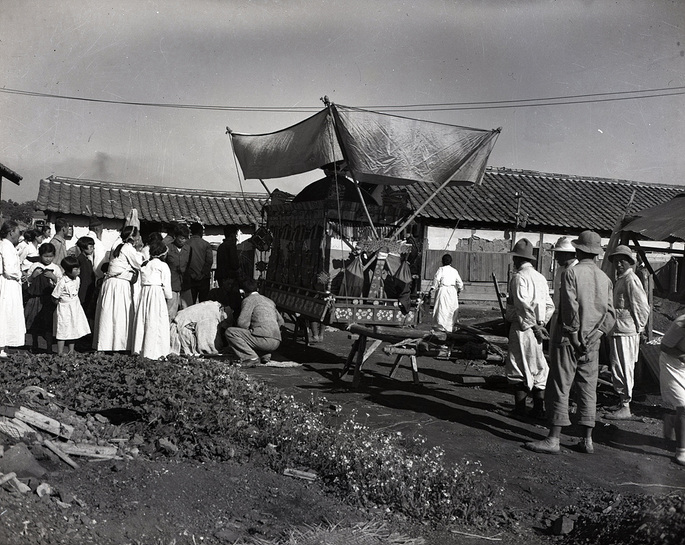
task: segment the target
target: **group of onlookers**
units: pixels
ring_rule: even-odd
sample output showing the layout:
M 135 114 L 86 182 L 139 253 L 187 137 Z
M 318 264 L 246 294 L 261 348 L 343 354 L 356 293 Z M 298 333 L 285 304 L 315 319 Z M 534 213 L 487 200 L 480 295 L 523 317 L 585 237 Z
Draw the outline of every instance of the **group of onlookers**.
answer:
M 102 222 L 97 218 L 91 218 L 88 235 L 79 238 L 73 248 L 67 249 L 69 225 L 63 218 L 55 220 L 55 235 L 46 243 L 46 233 L 29 230 L 22 235 L 16 222 L 6 221 L 0 230 L 0 323 L 9 324 L 0 330 L 0 357 L 7 357 L 6 346 L 24 346 L 26 332 L 32 335 L 32 349 L 37 350 L 41 336 L 50 353 L 55 340 L 58 354 L 73 352 L 78 341 L 102 352 L 128 352 L 156 360 L 170 354 L 173 348 L 192 354 L 212 351 L 219 324 L 223 319 L 224 339 L 236 360 L 250 364 L 269 361 L 270 352 L 280 345 L 280 327 L 283 322 L 272 301 L 258 294 L 256 280 L 241 275 L 235 228 L 226 227 L 224 241 L 217 250 L 217 287 L 211 292 L 211 273 L 214 261 L 214 250 L 203 237 L 203 226 L 199 223 L 176 225 L 167 237 L 158 232 L 150 233 L 143 242 L 137 227 L 130 225 L 124 227 L 115 243 L 108 250 L 102 242 Z M 179 322 L 172 325 L 179 313 L 184 313 Z M 227 327 L 237 321 L 238 327 Z
M 547 418 L 550 426 L 547 438 L 524 444 L 527 449 L 540 453 L 559 454 L 561 429 L 571 424 L 569 417 L 569 397 L 575 393 L 578 424 L 583 428 L 583 436 L 575 448 L 584 453 L 594 453 L 592 437 L 596 416 L 600 345 L 603 337 L 607 338 L 612 383 L 620 402 L 604 416 L 610 420 L 627 420 L 633 418 L 630 406 L 633 394 L 635 366 L 651 309 L 642 282 L 634 270 L 636 260 L 629 246 L 619 245 L 609 251 L 607 256 L 617 274 L 613 282 L 597 265 L 597 258 L 602 252 L 600 235 L 592 231 L 585 231 L 574 241 L 562 236 L 553 249 L 557 266 L 551 297 L 546 278 L 533 267 L 537 260 L 532 243 L 525 238 L 518 241 L 510 252 L 515 270 L 509 281 L 506 316 L 509 327 L 509 342 L 505 368 L 507 379 L 514 389 L 514 417 Z M 667 434 L 674 430 L 677 442 L 676 462 L 685 466 L 685 315 L 676 320 L 662 340 L 661 369 L 661 386 L 664 399 L 676 408 L 675 415 L 667 419 Z M 458 307 L 457 295 L 464 287 L 458 272 L 451 266 L 451 256 L 446 253 L 431 286 L 437 290 L 433 328 L 451 331 Z M 542 344 L 549 340 L 549 362 Z M 529 395 L 533 402 L 532 410 L 526 410 Z

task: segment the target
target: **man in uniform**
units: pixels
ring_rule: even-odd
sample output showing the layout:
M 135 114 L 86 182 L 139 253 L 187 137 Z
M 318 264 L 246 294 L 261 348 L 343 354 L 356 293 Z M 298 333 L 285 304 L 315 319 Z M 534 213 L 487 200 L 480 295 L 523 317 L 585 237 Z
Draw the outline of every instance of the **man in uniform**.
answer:
M 560 436 L 562 427 L 570 425 L 568 405 L 571 387 L 575 380 L 577 390 L 579 423 L 584 430 L 583 437 L 576 447 L 579 451 L 590 454 L 594 452 L 592 437 L 596 415 L 596 391 L 599 368 L 599 350 L 601 337 L 613 330 L 615 319 L 611 279 L 596 266 L 595 259 L 601 252 L 601 237 L 593 231 L 585 231 L 573 242 L 579 262 L 564 273 L 561 279 L 559 321 L 551 336 L 551 364 L 547 383 L 545 401 L 550 427 L 549 435 L 543 440 L 526 443 L 524 448 L 539 453 L 560 454 Z

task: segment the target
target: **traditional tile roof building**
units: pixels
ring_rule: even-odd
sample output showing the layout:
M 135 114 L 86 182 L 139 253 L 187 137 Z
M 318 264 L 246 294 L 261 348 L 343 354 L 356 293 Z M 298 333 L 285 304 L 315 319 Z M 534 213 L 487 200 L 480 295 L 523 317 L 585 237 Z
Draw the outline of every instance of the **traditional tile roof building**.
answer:
M 668 185 L 649 184 L 617 179 L 595 178 L 517 170 L 487 168 L 480 186 L 446 188 L 423 209 L 417 219 L 424 224 L 451 226 L 458 222 L 460 228 L 503 230 L 511 229 L 516 224 L 517 206 L 517 194 L 521 196 L 519 218 L 524 220 L 526 230 L 534 232 L 551 232 L 563 234 L 576 234 L 586 229 L 593 229 L 605 237 L 609 235 L 616 223 L 624 214 L 628 216 L 640 210 L 664 203 L 684 191 L 684 187 Z M 435 189 L 429 184 L 415 184 L 406 187 L 412 208 L 418 209 Z
M 166 224 L 181 221 L 201 221 L 205 226 L 220 227 L 225 225 L 248 226 L 253 227 L 261 223 L 261 209 L 268 196 L 264 194 L 169 188 L 155 186 L 114 183 L 54 176 L 40 180 L 37 208 L 44 211 L 52 218 L 59 216 L 97 216 L 102 219 L 123 220 L 132 208 L 137 209 L 140 221 Z

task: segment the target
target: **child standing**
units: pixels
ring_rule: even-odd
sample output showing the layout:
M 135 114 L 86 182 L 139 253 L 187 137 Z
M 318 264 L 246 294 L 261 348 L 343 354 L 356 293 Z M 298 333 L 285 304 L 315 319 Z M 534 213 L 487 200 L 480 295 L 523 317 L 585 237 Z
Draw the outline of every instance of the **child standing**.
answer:
M 38 249 L 39 261 L 31 264 L 27 272 L 26 302 L 24 310 L 26 329 L 32 336 L 32 349 L 34 353 L 38 351 L 38 338 L 43 337 L 46 342 L 46 353 L 52 353 L 53 331 L 53 315 L 55 308 L 51 295 L 53 289 L 62 275 L 62 271 L 58 264 L 53 263 L 56 251 L 54 245 L 50 243 L 43 243 Z
M 171 270 L 164 260 L 167 253 L 167 247 L 160 241 L 152 241 L 149 247 L 150 261 L 141 269 L 141 280 L 142 288 L 140 301 L 136 311 L 133 333 L 133 353 L 151 359 L 157 359 L 166 356 L 170 353 L 170 323 L 167 302 L 173 295 L 171 287 Z
M 68 349 L 68 353 L 73 353 L 75 341 L 91 333 L 86 316 L 78 297 L 80 284 L 80 271 L 78 259 L 72 256 L 67 256 L 62 260 L 61 265 L 65 275 L 57 283 L 52 293 L 53 300 L 57 305 L 54 322 L 54 334 L 57 340 L 57 354 L 62 356 L 66 342 Z

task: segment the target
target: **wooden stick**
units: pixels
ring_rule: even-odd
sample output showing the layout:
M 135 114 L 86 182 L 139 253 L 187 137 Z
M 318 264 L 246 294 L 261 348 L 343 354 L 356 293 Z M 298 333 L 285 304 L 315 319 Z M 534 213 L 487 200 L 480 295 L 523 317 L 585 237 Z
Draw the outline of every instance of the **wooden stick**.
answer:
M 307 472 L 294 469 L 285 469 L 283 473 L 284 475 L 303 479 L 312 481 L 317 479 L 317 474 L 312 472 Z
M 110 458 L 116 455 L 118 450 L 117 447 L 111 446 L 103 446 L 84 443 L 73 444 L 67 443 L 62 446 L 63 452 L 69 455 L 92 457 L 105 457 Z
M 80 466 L 74 461 L 65 453 L 62 450 L 49 440 L 45 440 L 43 444 L 46 447 L 50 450 L 66 463 L 76 470 Z

